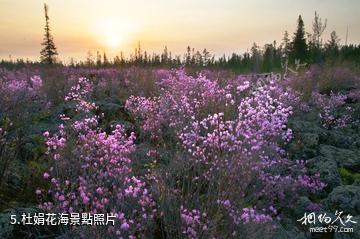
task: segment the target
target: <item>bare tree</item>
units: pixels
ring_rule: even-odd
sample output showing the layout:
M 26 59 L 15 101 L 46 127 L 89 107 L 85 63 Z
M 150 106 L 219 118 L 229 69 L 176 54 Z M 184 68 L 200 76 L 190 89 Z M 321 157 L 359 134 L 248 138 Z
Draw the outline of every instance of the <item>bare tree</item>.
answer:
M 321 46 L 321 36 L 326 28 L 327 24 L 327 19 L 325 19 L 324 23 L 323 21 L 319 16 L 319 15 L 315 10 L 315 15 L 313 25 L 312 27 L 313 31 L 313 41 L 315 45 L 315 47 L 320 48 Z

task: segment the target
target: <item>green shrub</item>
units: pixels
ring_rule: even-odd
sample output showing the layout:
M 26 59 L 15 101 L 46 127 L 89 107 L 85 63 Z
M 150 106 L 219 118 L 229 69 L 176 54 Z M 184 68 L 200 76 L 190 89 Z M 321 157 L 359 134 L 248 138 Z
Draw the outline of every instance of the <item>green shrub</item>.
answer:
M 356 179 L 360 179 L 360 173 L 355 173 L 351 172 L 343 167 L 340 167 L 339 169 L 339 173 L 344 184 L 352 184 Z

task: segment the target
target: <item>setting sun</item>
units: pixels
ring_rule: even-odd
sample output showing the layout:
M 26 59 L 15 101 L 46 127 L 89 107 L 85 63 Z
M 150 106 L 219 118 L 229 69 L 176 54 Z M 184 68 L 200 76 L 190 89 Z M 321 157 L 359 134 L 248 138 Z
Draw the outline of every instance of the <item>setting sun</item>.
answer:
M 106 48 L 111 49 L 119 48 L 128 41 L 130 41 L 134 37 L 134 33 L 136 28 L 134 23 L 126 19 L 117 18 L 113 17 L 105 17 L 95 22 L 94 34 L 98 42 Z
M 110 35 L 106 42 L 107 46 L 111 48 L 115 48 L 120 46 L 121 44 L 121 37 L 117 35 L 112 35 L 111 37 Z

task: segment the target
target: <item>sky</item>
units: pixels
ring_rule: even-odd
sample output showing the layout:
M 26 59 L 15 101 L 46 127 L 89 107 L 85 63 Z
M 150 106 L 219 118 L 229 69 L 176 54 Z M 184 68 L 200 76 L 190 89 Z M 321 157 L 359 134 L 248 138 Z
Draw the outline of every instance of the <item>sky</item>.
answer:
M 289 31 L 291 38 L 296 29 L 298 14 L 302 15 L 307 33 L 312 31 L 311 27 L 315 10 L 319 13 L 320 17 L 328 21 L 327 27 L 323 35 L 324 41 L 328 39 L 331 31 L 335 30 L 344 45 L 348 26 L 348 43 L 360 44 L 360 0 L 201 0 L 53 0 L 46 0 L 49 6 L 50 26 L 59 54 L 59 59 L 66 62 L 73 58 L 77 60 L 85 59 L 89 50 L 94 54 L 98 51 L 107 53 L 108 57 L 113 57 L 122 51 L 127 55 L 133 52 L 140 40 L 141 47 L 149 52 L 161 53 L 165 45 L 175 55 L 184 53 L 188 45 L 200 50 L 206 49 L 217 56 L 234 52 L 242 53 L 250 49 L 254 42 L 261 46 L 275 40 L 280 43 L 285 30 Z M 36 0 L 0 0 L 0 59 L 12 59 L 21 58 L 33 60 L 38 60 L 42 41 L 45 21 L 43 7 L 44 1 Z

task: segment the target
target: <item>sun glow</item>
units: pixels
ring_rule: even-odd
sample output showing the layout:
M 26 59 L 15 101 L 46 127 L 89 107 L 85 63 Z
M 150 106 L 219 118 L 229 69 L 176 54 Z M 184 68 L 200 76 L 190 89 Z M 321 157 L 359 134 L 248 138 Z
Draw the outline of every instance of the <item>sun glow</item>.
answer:
M 105 17 L 95 22 L 95 26 L 94 33 L 100 44 L 109 49 L 117 49 L 121 47 L 129 41 L 131 41 L 134 36 L 135 31 L 136 27 L 134 23 L 126 19 L 114 18 L 109 17 Z
M 113 48 L 119 47 L 121 45 L 122 41 L 121 42 L 121 37 L 117 35 L 112 35 L 110 36 L 109 36 L 106 42 L 107 46 Z

